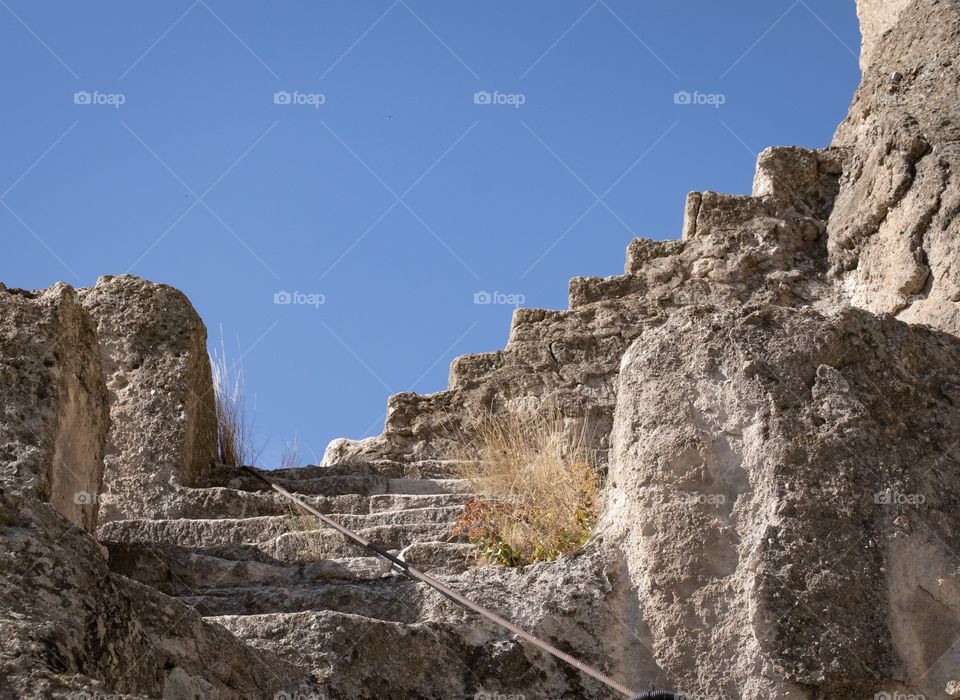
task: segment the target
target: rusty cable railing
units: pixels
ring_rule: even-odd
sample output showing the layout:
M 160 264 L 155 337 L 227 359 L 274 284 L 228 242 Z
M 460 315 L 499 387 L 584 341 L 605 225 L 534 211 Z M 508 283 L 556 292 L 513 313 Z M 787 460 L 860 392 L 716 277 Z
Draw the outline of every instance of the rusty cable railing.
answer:
M 387 560 L 407 575 L 430 586 L 452 601 L 496 624 L 553 656 L 563 661 L 612 689 L 634 700 L 645 698 L 679 699 L 683 697 L 664 691 L 653 690 L 640 693 L 580 660 L 564 652 L 469 599 L 437 580 L 332 519 L 281 486 L 275 483 L 253 468 L 241 466 L 242 470 L 264 483 L 303 510 L 311 514 L 355 543 Z

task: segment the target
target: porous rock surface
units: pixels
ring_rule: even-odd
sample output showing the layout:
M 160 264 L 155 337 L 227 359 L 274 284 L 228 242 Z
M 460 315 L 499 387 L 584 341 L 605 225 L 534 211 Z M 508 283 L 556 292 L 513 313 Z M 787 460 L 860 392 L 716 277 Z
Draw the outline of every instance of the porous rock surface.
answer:
M 95 697 L 152 698 L 261 698 L 298 689 L 294 678 L 303 678 L 309 690 L 306 672 L 267 653 L 248 648 L 220 626 L 203 621 L 197 612 L 151 588 L 109 571 L 103 548 L 46 504 L 22 495 L 0 490 L 0 698 L 76 698 Z
M 220 509 L 187 518 L 112 521 L 99 530 L 113 571 L 146 584 L 191 607 L 257 649 L 279 655 L 300 668 L 309 669 L 321 688 L 319 697 L 340 700 L 394 696 L 408 698 L 474 698 L 483 693 L 558 698 L 611 697 L 602 686 L 497 628 L 464 612 L 424 584 L 409 579 L 331 529 L 292 514 L 292 508 L 253 479 L 236 478 L 232 486 L 218 489 Z M 536 634 L 615 676 L 636 684 L 651 678 L 664 682 L 643 638 L 633 631 L 638 609 L 622 559 L 612 549 L 594 548 L 559 565 L 539 564 L 519 570 L 477 565 L 475 547 L 450 534 L 470 494 L 466 483 L 456 479 L 385 477 L 382 470 L 352 466 L 277 470 L 269 476 L 324 513 L 491 609 L 503 612 Z M 188 492 L 208 503 L 202 488 Z
M 705 697 L 869 698 L 883 692 L 941 698 L 960 696 L 960 610 L 957 593 L 959 523 L 956 437 L 957 336 L 960 332 L 960 191 L 955 178 L 960 142 L 960 4 L 954 0 L 864 1 L 857 4 L 864 32 L 863 82 L 829 149 L 773 148 L 759 157 L 752 197 L 693 192 L 687 200 L 681 241 L 633 241 L 623 277 L 572 280 L 568 311 L 517 310 L 506 350 L 455 360 L 448 391 L 426 396 L 403 394 L 391 398 L 384 435 L 359 442 L 337 441 L 328 448 L 326 463 L 381 459 L 409 461 L 449 451 L 449 441 L 484 412 L 559 406 L 574 424 L 592 423 L 601 455 L 609 452 L 608 508 L 602 526 L 607 546 L 622 547 L 639 608 L 636 629 L 648 629 L 652 660 L 673 687 Z
M 960 7 L 956 0 L 914 0 L 910 2 L 870 2 L 862 4 L 861 14 L 876 14 L 888 31 L 875 37 L 863 79 L 846 120 L 839 126 L 833 144 L 848 156 L 828 231 L 831 269 L 853 305 L 878 313 L 890 313 L 907 322 L 928 324 L 957 335 L 960 331 L 960 184 L 957 180 L 960 164 Z
M 646 323 L 681 308 L 706 301 L 735 304 L 768 303 L 796 306 L 829 300 L 835 293 L 827 278 L 826 216 L 838 186 L 840 154 L 832 149 L 773 148 L 762 154 L 758 165 L 757 190 L 752 197 L 693 192 L 688 199 L 685 229 L 681 241 L 634 240 L 628 248 L 625 275 L 606 278 L 576 278 L 570 282 L 570 310 L 518 309 L 514 315 L 507 347 L 502 351 L 460 357 L 451 365 L 448 391 L 424 396 L 403 392 L 390 398 L 384 435 L 362 441 L 338 440 L 329 445 L 324 464 L 385 459 L 406 462 L 449 456 L 458 437 L 488 411 L 529 411 L 551 404 L 575 421 L 586 422 L 598 450 L 606 450 L 612 419 L 619 360 Z
M 960 400 L 960 338 L 852 308 L 826 315 L 814 311 L 762 306 L 731 311 L 700 307 L 673 315 L 668 322 L 641 335 L 623 359 L 609 478 L 611 497 L 605 518 L 609 537 L 620 536 L 652 635 L 655 658 L 684 692 L 712 697 L 867 698 L 883 692 L 942 697 L 947 684 L 960 676 L 960 583 L 957 552 L 960 547 Z
M 108 426 L 106 395 L 100 376 L 100 355 L 93 325 L 81 306 L 73 289 L 60 283 L 47 290 L 36 292 L 0 287 L 0 486 L 12 487 L 50 504 L 79 526 L 89 531 L 94 531 L 103 471 L 103 442 Z
M 697 698 L 792 699 L 960 698 L 960 451 L 958 191 L 957 187 L 959 0 L 858 0 L 864 36 L 862 85 L 830 148 L 771 147 L 759 157 L 751 196 L 696 192 L 687 197 L 680 240 L 630 242 L 623 276 L 571 280 L 568 310 L 518 309 L 506 348 L 453 361 L 448 390 L 425 396 L 406 393 L 390 398 L 384 434 L 364 441 L 334 440 L 319 467 L 273 471 L 275 481 L 378 544 L 629 685 L 675 688 Z M 98 533 L 112 573 L 95 570 L 110 599 L 148 592 L 153 605 L 179 613 L 193 609 L 210 623 L 174 635 L 225 650 L 215 672 L 174 654 L 165 665 L 196 694 L 257 695 L 245 670 L 269 662 L 282 683 L 311 688 L 317 698 L 440 697 L 612 698 L 613 692 L 456 608 L 420 583 L 401 577 L 335 531 L 303 518 L 251 476 L 206 468 L 211 410 L 200 399 L 209 375 L 198 317 L 176 291 L 132 278 L 106 278 L 81 295 L 97 325 L 112 419 L 106 486 L 120 504 L 103 515 Z M 605 511 L 595 536 L 579 555 L 515 570 L 474 566 L 475 547 L 449 535 L 470 491 L 450 470 L 456 439 L 490 411 L 532 412 L 558 407 L 575 430 L 585 427 L 607 473 Z M 13 653 L 0 657 L 19 690 L 69 683 L 57 652 L 16 655 L 19 644 L 35 650 L 42 623 L 15 621 L 54 619 L 27 576 L 4 574 L 17 605 L 3 610 Z M 90 682 L 145 696 L 181 697 L 168 675 L 148 675 L 127 686 L 113 673 L 156 634 L 154 612 L 132 604 L 128 615 L 145 637 L 117 636 L 117 664 L 78 663 L 65 667 Z M 36 534 L 38 551 L 55 546 L 50 507 L 19 493 L 21 525 L 3 546 L 16 548 L 21 531 Z M 55 554 L 69 566 L 81 566 L 70 552 L 100 551 L 86 535 L 68 529 L 77 546 Z M 73 659 L 89 659 L 94 642 L 75 639 Z
M 100 522 L 132 516 L 160 517 L 174 505 L 178 486 L 193 486 L 204 482 L 216 453 L 216 423 L 211 372 L 206 345 L 206 328 L 186 296 L 178 290 L 129 275 L 100 277 L 95 286 L 79 291 L 83 304 L 96 323 L 110 405 L 111 423 L 105 455 L 105 492 Z

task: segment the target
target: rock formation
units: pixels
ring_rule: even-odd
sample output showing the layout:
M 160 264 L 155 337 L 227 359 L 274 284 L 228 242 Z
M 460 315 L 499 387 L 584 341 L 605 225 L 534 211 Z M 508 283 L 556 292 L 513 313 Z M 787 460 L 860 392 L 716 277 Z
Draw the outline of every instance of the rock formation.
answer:
M 44 503 L 10 492 L 0 492 L 0 589 L 0 698 L 64 698 L 78 700 L 95 697 L 152 698 L 203 698 L 272 697 L 276 693 L 312 688 L 302 670 L 272 655 L 249 648 L 218 625 L 203 621 L 197 612 L 151 588 L 110 572 L 102 548 Z
M 955 178 L 960 159 L 960 68 L 957 47 L 960 36 L 960 14 L 954 2 L 866 2 L 860 13 L 875 18 L 873 25 L 887 32 L 864 38 L 869 63 L 847 119 L 840 126 L 833 142 L 848 155 L 828 234 L 831 268 L 853 304 L 877 313 L 890 313 L 907 322 L 928 324 L 955 334 L 960 333 L 958 249 L 960 238 L 960 187 Z
M 89 532 L 95 529 L 103 470 L 103 442 L 108 426 L 107 396 L 100 377 L 100 355 L 93 325 L 81 306 L 73 289 L 62 283 L 37 293 L 0 287 L 0 446 L 0 486 L 15 486 L 28 495 L 52 504 L 60 513 Z
M 960 580 L 958 572 L 960 493 L 960 377 L 960 338 L 852 308 L 830 314 L 763 306 L 722 311 L 702 306 L 678 313 L 634 342 L 624 359 L 619 388 L 607 521 L 622 539 L 653 641 L 655 656 L 678 687 L 714 697 L 869 697 L 885 691 L 939 697 L 960 672 Z
M 892 30 L 897 26 L 900 15 L 910 4 L 911 0 L 857 0 L 857 10 L 863 39 L 860 62 L 861 68 L 865 71 L 874 64 L 874 53 L 879 42 L 886 33 Z
M 206 346 L 206 328 L 187 298 L 176 289 L 126 275 L 117 277 L 101 277 L 95 286 L 81 291 L 82 304 L 96 322 L 106 384 L 110 397 L 111 424 L 105 460 L 105 494 L 101 521 L 139 515 L 160 516 L 173 506 L 178 485 L 194 486 L 204 481 L 216 456 L 216 423 L 211 372 Z
M 392 396 L 383 436 L 332 442 L 321 466 L 273 471 L 273 478 L 324 512 L 559 646 L 634 686 L 671 687 L 699 698 L 790 699 L 960 698 L 960 242 L 960 191 L 954 178 L 960 148 L 960 3 L 956 0 L 860 0 L 863 81 L 830 148 L 771 148 L 759 156 L 752 195 L 690 194 L 680 240 L 630 242 L 623 276 L 571 280 L 567 311 L 518 309 L 504 350 L 458 358 L 451 367 L 448 390 L 427 396 Z M 4 410 L 0 428 L 0 553 L 9 565 L 0 574 L 0 692 L 43 697 L 75 688 L 150 697 L 255 697 L 297 688 L 321 698 L 524 696 L 528 698 L 609 698 L 609 690 L 457 608 L 421 584 L 398 575 L 336 532 L 299 517 L 252 476 L 213 469 L 213 413 L 203 323 L 175 289 L 121 276 L 76 294 L 63 284 L 41 293 L 0 289 L 0 383 Z M 585 427 L 607 470 L 604 512 L 594 537 L 578 555 L 518 569 L 473 566 L 474 546 L 449 537 L 469 492 L 451 473 L 452 441 L 490 411 L 529 413 L 559 408 L 574 430 Z M 69 521 L 91 528 L 97 507 L 73 500 L 78 489 L 111 496 L 99 517 L 98 544 Z M 64 475 L 63 458 L 82 467 Z

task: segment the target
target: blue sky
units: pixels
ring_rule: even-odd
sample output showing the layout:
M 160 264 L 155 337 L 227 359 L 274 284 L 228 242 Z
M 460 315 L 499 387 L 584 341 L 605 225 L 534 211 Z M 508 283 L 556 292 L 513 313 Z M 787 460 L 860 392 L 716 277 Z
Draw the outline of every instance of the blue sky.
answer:
M 514 305 L 565 309 L 569 277 L 621 274 L 625 247 L 633 236 L 678 238 L 685 194 L 692 189 L 749 193 L 757 152 L 770 145 L 826 146 L 857 85 L 859 36 L 853 0 L 767 0 L 667 3 L 609 0 L 465 3 L 433 0 L 274 3 L 233 0 L 77 3 L 0 0 L 0 59 L 5 66 L 0 101 L 0 232 L 0 279 L 9 286 L 40 289 L 60 280 L 90 286 L 98 275 L 130 272 L 186 291 L 207 324 L 212 342 L 242 360 L 263 466 L 275 463 L 285 442 L 297 437 L 303 462 L 314 462 L 334 436 L 360 437 L 381 432 L 387 395 L 400 391 L 432 392 L 445 388 L 449 361 L 457 355 L 503 347 Z

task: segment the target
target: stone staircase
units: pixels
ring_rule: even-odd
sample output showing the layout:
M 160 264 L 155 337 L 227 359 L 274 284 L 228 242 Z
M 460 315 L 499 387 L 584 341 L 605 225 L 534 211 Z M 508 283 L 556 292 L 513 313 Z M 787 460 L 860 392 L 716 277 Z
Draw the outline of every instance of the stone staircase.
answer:
M 608 446 L 620 359 L 635 339 L 685 305 L 767 303 L 801 307 L 824 299 L 827 282 L 826 220 L 835 195 L 842 151 L 770 148 L 760 158 L 752 197 L 693 192 L 687 199 L 682 240 L 664 242 L 636 239 L 628 248 L 624 275 L 605 278 L 575 278 L 569 285 L 569 310 L 517 309 L 507 345 L 502 351 L 462 356 L 451 363 L 448 390 L 429 395 L 399 394 L 390 398 L 384 435 L 360 441 L 337 440 L 328 447 L 321 466 L 263 472 L 273 480 L 348 527 L 573 654 L 636 687 L 664 681 L 634 620 L 640 619 L 618 554 L 593 541 L 580 555 L 519 570 L 475 566 L 476 548 L 450 534 L 470 495 L 467 483 L 450 477 L 454 437 L 487 411 L 525 411 L 552 404 L 573 422 L 588 423 L 601 461 Z M 228 470 L 211 475 L 208 488 L 177 488 L 163 519 L 125 519 L 102 523 L 97 534 L 108 549 L 111 569 L 178 599 L 255 647 L 270 651 L 310 672 L 330 698 L 402 697 L 417 698 L 473 697 L 482 692 L 538 698 L 612 698 L 602 686 L 470 616 L 425 585 L 407 578 L 336 532 L 297 512 L 291 504 L 250 475 Z
M 97 535 L 108 550 L 111 570 L 156 589 L 197 610 L 206 619 L 220 624 L 251 645 L 275 653 L 310 673 L 329 698 L 378 697 L 385 691 L 411 698 L 472 697 L 479 692 L 525 692 L 532 698 L 549 689 L 549 697 L 610 697 L 592 681 L 557 672 L 556 663 L 463 612 L 427 586 L 406 577 L 384 561 L 312 518 L 296 512 L 290 503 L 248 475 L 239 474 L 225 487 L 179 489 L 179 511 L 176 518 L 118 520 L 102 524 Z M 466 482 L 442 474 L 442 465 L 426 463 L 379 469 L 366 465 L 312 467 L 262 472 L 324 513 L 414 565 L 511 616 L 523 608 L 542 617 L 549 612 L 533 610 L 546 602 L 542 594 L 531 596 L 538 579 L 551 576 L 551 565 L 530 567 L 524 572 L 477 566 L 476 547 L 450 534 L 470 495 Z M 603 568 L 583 559 L 584 576 L 577 586 L 596 589 L 609 583 L 596 580 Z M 499 679 L 505 653 L 528 680 L 507 685 Z M 394 666 L 400 662 L 407 664 L 405 673 Z M 563 644 L 566 632 L 553 641 Z
M 183 489 L 184 509 L 192 518 L 117 520 L 100 526 L 99 537 L 109 550 L 112 569 L 178 598 L 207 615 L 341 609 L 345 612 L 366 610 L 375 618 L 376 588 L 393 587 L 407 579 L 394 574 L 388 564 L 311 517 L 300 513 L 292 504 L 273 492 L 221 487 L 214 489 Z M 398 555 L 428 553 L 431 561 L 421 562 L 425 568 L 460 571 L 469 566 L 473 547 L 450 536 L 469 496 L 465 482 L 457 479 L 413 479 L 339 474 L 317 475 L 320 470 L 307 468 L 265 473 L 338 522 Z M 350 602 L 366 591 L 367 608 Z
M 524 412 L 551 403 L 569 417 L 588 422 L 595 449 L 603 456 L 612 422 L 619 362 L 628 347 L 645 329 L 663 323 L 674 310 L 694 304 L 737 305 L 768 303 L 784 306 L 830 305 L 834 287 L 829 275 L 826 226 L 838 189 L 844 155 L 843 149 L 814 150 L 792 147 L 767 149 L 758 159 L 752 196 L 694 192 L 687 197 L 682 239 L 668 242 L 637 238 L 627 248 L 624 274 L 610 277 L 577 277 L 570 281 L 568 310 L 516 309 L 505 349 L 459 357 L 451 365 L 447 390 L 427 395 L 403 393 L 390 397 L 384 434 L 361 441 L 335 440 L 329 446 L 322 462 L 329 465 L 363 461 L 391 461 L 407 463 L 441 459 L 450 452 L 452 438 L 470 426 L 472 419 L 488 411 Z

